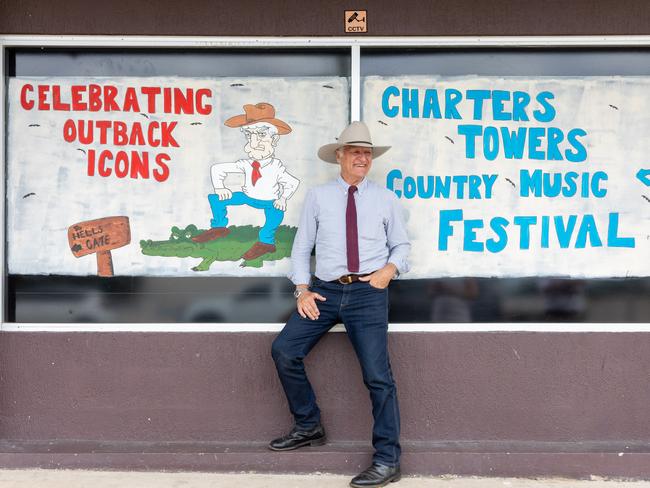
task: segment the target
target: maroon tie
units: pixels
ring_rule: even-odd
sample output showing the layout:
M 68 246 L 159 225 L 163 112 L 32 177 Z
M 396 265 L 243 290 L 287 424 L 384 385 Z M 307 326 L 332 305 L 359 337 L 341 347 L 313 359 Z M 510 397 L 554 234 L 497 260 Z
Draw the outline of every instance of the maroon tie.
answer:
M 254 187 L 256 183 L 261 177 L 260 164 L 258 161 L 257 161 L 253 161 L 252 164 L 253 169 L 252 176 L 252 183 Z
M 353 185 L 348 188 L 348 198 L 346 212 L 346 238 L 347 264 L 348 270 L 353 273 L 359 273 L 359 268 L 358 234 L 357 225 L 357 219 L 356 206 L 354 196 L 354 192 L 357 191 L 357 187 Z

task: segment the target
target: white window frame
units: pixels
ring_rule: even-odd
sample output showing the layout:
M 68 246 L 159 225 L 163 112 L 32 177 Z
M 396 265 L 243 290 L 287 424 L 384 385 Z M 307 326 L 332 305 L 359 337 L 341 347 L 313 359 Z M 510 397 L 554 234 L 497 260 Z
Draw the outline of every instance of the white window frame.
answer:
M 5 255 L 5 220 L 6 116 L 5 53 L 7 49 L 25 47 L 72 48 L 94 47 L 115 48 L 186 48 L 190 49 L 213 48 L 349 48 L 351 60 L 350 93 L 350 112 L 352 120 L 358 120 L 361 112 L 360 88 L 361 84 L 361 49 L 370 47 L 379 48 L 563 48 L 634 48 L 650 46 L 650 36 L 544 36 L 498 37 L 337 37 L 318 38 L 298 37 L 285 38 L 281 37 L 251 38 L 241 37 L 93 36 L 30 36 L 10 35 L 0 37 L 0 98 L 1 102 L 0 121 L 2 132 L 0 139 L 0 179 L 3 183 L 0 192 L 0 212 L 3 216 L 0 228 L 0 262 L 2 270 L 6 270 Z M 229 333 L 248 332 L 278 332 L 285 324 L 271 323 L 240 324 L 236 323 L 201 324 L 152 324 L 148 323 L 120 324 L 115 323 L 87 324 L 6 323 L 2 314 L 0 325 L 0 332 L 225 332 Z M 510 323 L 480 324 L 409 323 L 405 324 L 390 324 L 389 332 L 592 332 L 650 332 L 650 323 Z M 6 273 L 0 280 L 0 310 L 4 311 L 6 306 Z M 332 332 L 344 331 L 343 326 L 337 325 Z

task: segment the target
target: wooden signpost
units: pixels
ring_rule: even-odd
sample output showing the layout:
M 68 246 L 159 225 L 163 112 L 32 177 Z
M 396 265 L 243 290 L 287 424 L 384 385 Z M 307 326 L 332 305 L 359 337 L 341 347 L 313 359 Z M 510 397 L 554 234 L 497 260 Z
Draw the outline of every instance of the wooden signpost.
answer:
M 97 275 L 105 277 L 114 276 L 111 250 L 128 245 L 131 238 L 129 219 L 125 216 L 113 216 L 74 224 L 68 228 L 68 239 L 71 250 L 75 257 L 79 257 L 94 253 L 97 255 Z

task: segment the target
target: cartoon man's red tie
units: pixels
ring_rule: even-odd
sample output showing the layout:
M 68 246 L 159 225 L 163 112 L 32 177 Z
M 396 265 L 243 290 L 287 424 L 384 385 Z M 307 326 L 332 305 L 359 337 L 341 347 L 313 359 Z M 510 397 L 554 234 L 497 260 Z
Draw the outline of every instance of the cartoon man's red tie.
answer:
M 346 238 L 347 264 L 348 270 L 353 273 L 359 273 L 359 268 L 358 234 L 357 225 L 357 215 L 354 194 L 357 190 L 357 186 L 351 185 L 348 190 L 348 198 L 346 212 Z
M 253 169 L 252 176 L 252 183 L 254 187 L 256 183 L 262 176 L 260 170 L 260 163 L 257 161 L 253 161 L 252 164 Z

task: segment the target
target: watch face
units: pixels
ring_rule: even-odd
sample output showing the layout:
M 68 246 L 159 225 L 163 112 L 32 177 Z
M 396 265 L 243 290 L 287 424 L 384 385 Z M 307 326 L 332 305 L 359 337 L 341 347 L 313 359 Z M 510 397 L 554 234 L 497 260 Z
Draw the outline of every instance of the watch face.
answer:
M 303 290 L 295 290 L 293 294 L 296 299 L 300 296 Z

